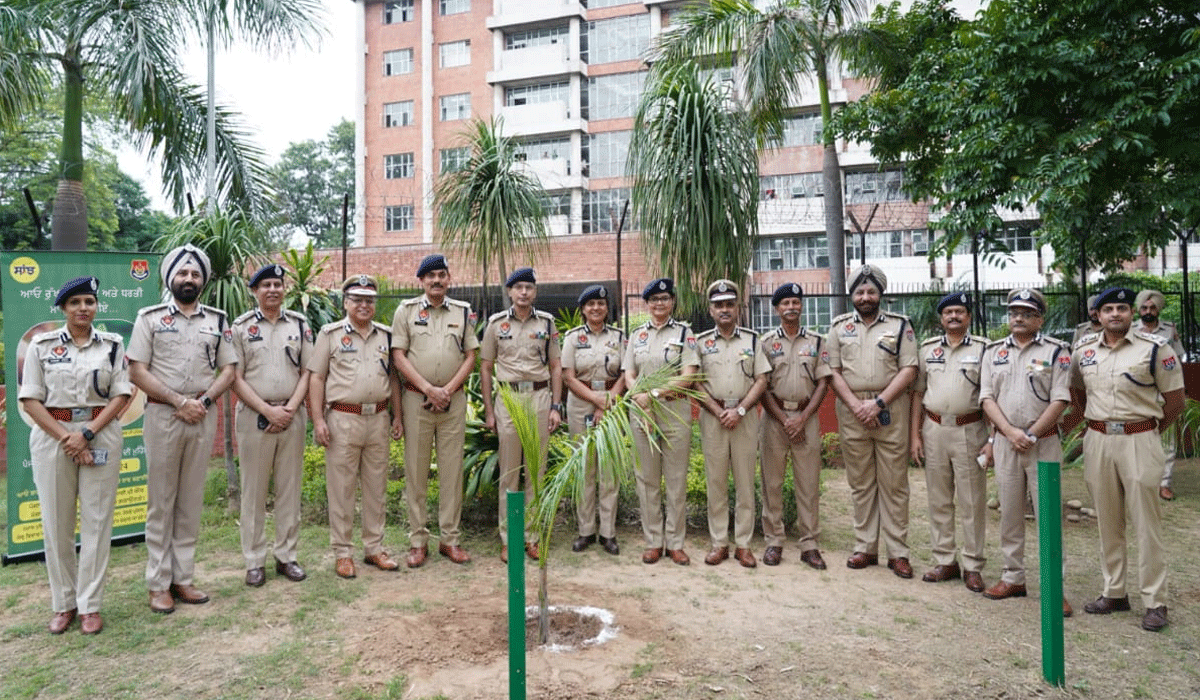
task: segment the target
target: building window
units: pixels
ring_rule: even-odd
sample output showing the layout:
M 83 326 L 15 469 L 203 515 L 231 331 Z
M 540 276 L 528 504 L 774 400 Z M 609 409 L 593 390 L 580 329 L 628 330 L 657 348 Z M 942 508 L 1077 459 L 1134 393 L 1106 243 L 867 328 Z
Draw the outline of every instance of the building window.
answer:
M 1029 252 L 1037 250 L 1038 246 L 1035 234 L 1038 227 L 1027 224 L 1007 224 L 994 238 L 994 240 L 1005 245 L 1010 252 Z
M 760 177 L 760 200 L 767 201 L 773 200 L 800 199 L 824 196 L 824 176 L 820 173 L 798 173 Z
M 410 74 L 413 70 L 413 49 L 409 48 L 384 52 L 383 56 L 384 68 L 384 75 L 389 76 L 405 74 Z
M 558 138 L 540 139 L 517 142 L 513 144 L 517 160 L 522 161 L 545 160 L 556 160 L 568 157 L 570 150 L 570 139 L 565 137 Z
M 470 65 L 470 39 L 440 44 L 439 48 L 440 54 L 440 64 L 442 68 L 447 68 Z
M 412 100 L 399 102 L 384 104 L 384 127 L 390 127 L 407 126 L 413 124 L 413 114 L 414 104 Z
M 517 106 L 529 104 L 541 104 L 553 102 L 561 102 L 565 103 L 569 101 L 569 81 L 531 85 L 510 87 L 505 88 L 505 106 Z
M 769 271 L 809 269 L 825 269 L 829 267 L 828 247 L 826 235 L 815 235 L 774 237 L 760 237 L 757 242 L 755 253 L 755 266 L 756 270 Z
M 783 136 L 781 145 L 785 147 L 816 145 L 821 145 L 822 121 L 819 112 L 788 117 L 783 120 Z
M 828 330 L 831 321 L 830 298 L 823 296 L 804 296 L 802 315 L 800 320 L 801 326 L 814 333 L 824 336 Z M 770 330 L 779 325 L 780 321 L 772 306 L 770 297 L 766 296 L 752 296 L 751 315 L 752 327 L 762 332 Z
M 470 158 L 470 149 L 467 147 L 457 147 L 459 148 L 440 149 L 440 172 L 444 173 L 457 171 L 465 167 Z
M 440 0 L 440 14 L 443 16 L 469 12 L 471 8 L 470 0 Z
M 639 14 L 587 23 L 587 45 L 581 47 L 581 59 L 593 65 L 613 62 L 640 59 L 650 44 L 649 14 Z
M 646 72 L 632 72 L 594 77 L 588 79 L 588 118 L 593 120 L 633 117 L 644 87 Z
M 386 155 L 384 163 L 385 173 L 385 179 L 413 178 L 415 169 L 413 152 L 400 154 Z
M 384 3 L 383 13 L 384 11 L 383 20 L 384 24 L 390 24 L 413 21 L 414 17 L 414 0 L 398 0 Z
M 849 172 L 845 174 L 846 203 L 851 204 L 885 202 L 892 201 L 904 201 L 909 198 L 903 189 L 903 170 L 888 170 L 883 172 Z
M 389 232 L 404 231 L 409 231 L 413 230 L 414 207 L 411 205 L 402 205 L 398 206 L 388 206 L 385 210 L 385 231 Z
M 582 233 L 612 233 L 617 231 L 625 202 L 630 196 L 630 191 L 626 188 L 586 191 L 582 214 Z M 624 233 L 636 230 L 635 218 L 631 211 L 625 222 Z
M 846 261 L 848 266 L 853 267 L 861 263 L 863 259 L 863 243 L 865 234 L 866 257 L 867 261 L 883 258 L 908 257 L 923 255 L 928 252 L 928 231 L 924 229 L 908 229 L 910 230 L 871 231 L 864 234 L 856 233 L 847 233 L 845 237 L 846 241 Z
M 460 93 L 458 94 L 444 96 L 440 98 L 440 120 L 445 121 L 460 120 L 470 118 L 471 114 L 470 93 Z
M 569 37 L 569 28 L 566 24 L 561 26 L 521 30 L 506 33 L 504 50 L 517 50 L 537 46 L 566 43 Z
M 626 158 L 630 143 L 631 131 L 616 131 L 612 132 L 601 132 L 590 136 L 589 159 L 589 177 L 594 178 L 620 177 L 625 175 Z

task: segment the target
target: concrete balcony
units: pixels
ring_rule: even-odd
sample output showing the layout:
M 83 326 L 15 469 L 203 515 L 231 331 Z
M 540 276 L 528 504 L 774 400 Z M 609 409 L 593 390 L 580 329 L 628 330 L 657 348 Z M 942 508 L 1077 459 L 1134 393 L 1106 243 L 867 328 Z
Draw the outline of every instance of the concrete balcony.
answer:
M 517 82 L 539 78 L 564 76 L 572 74 L 587 76 L 587 64 L 581 61 L 578 56 L 571 57 L 567 42 L 553 44 L 501 51 L 496 58 L 496 69 L 487 73 L 488 84 Z
M 586 187 L 587 181 L 581 174 L 577 163 L 565 158 L 548 158 L 544 159 L 531 159 L 523 162 L 520 166 L 523 171 L 537 178 L 545 190 L 550 191 L 581 188 Z
M 561 101 L 501 107 L 500 113 L 503 120 L 503 135 L 508 136 L 525 136 L 541 134 L 565 133 L 575 131 L 586 132 L 586 123 L 576 115 L 572 115 L 568 103 Z
M 585 18 L 585 7 L 576 0 L 500 0 L 494 4 L 496 14 L 488 17 L 486 23 L 487 29 L 497 29 L 525 25 L 543 23 L 572 17 Z

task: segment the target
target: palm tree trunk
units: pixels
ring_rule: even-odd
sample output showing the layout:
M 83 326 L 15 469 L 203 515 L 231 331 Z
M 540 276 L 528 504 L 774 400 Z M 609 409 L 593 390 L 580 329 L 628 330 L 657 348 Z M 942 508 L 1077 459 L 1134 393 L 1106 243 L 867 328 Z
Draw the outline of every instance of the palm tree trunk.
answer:
M 82 129 L 84 89 L 82 67 L 79 61 L 79 46 L 70 43 L 61 60 L 64 71 L 64 111 L 62 141 L 60 156 L 60 178 L 52 213 L 51 242 L 53 250 L 87 250 L 87 203 L 83 188 L 83 148 Z
M 538 634 L 539 644 L 544 645 L 548 643 L 549 622 L 548 617 L 548 570 L 545 554 L 541 553 L 539 564 L 539 584 L 538 599 L 539 607 Z M 548 541 L 543 541 L 541 545 L 543 549 L 548 546 Z
M 818 93 L 821 101 L 822 137 L 824 144 L 823 163 L 825 231 L 829 248 L 831 317 L 835 317 L 845 312 L 846 272 L 843 202 L 840 167 L 833 130 L 829 128 L 832 116 L 830 101 L 826 57 L 819 53 L 814 61 L 816 72 Z

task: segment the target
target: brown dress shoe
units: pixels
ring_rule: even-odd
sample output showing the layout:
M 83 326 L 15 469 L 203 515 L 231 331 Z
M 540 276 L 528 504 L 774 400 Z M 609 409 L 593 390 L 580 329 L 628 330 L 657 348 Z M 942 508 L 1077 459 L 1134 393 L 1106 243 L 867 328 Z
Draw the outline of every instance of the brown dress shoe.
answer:
M 247 570 L 245 578 L 245 585 L 252 587 L 262 587 L 265 583 L 265 567 L 258 567 Z
M 206 603 L 210 600 L 209 595 L 191 584 L 171 584 L 170 591 L 172 596 L 180 602 L 187 604 L 201 604 Z
M 678 565 L 690 565 L 690 558 L 683 549 L 667 549 L 666 552 L 672 562 Z
M 913 571 L 910 563 L 908 559 L 903 556 L 898 558 L 889 558 L 887 565 L 889 569 L 893 570 L 894 574 L 900 578 L 909 579 L 913 578 Z
M 983 596 L 990 599 L 997 600 L 1013 597 L 1024 597 L 1028 594 L 1025 584 L 1011 584 L 1002 580 L 983 592 Z
M 573 542 L 571 548 L 573 552 L 581 552 L 588 548 L 587 547 L 596 542 L 596 537 L 595 533 L 590 535 L 579 535 Z
M 406 558 L 406 566 L 409 568 L 418 568 L 424 564 L 428 554 L 428 546 L 414 547 L 409 549 Z
M 282 562 L 277 559 L 275 565 L 275 571 L 277 575 L 281 575 L 293 582 L 298 582 L 306 579 L 306 572 L 296 561 Z
M 750 549 L 746 548 L 735 548 L 734 558 L 745 568 L 755 568 L 757 564 L 756 560 Z
M 1161 486 L 1159 492 L 1160 498 L 1167 501 L 1173 501 L 1175 498 L 1175 494 L 1170 486 Z
M 847 559 L 847 567 L 853 569 L 863 569 L 869 566 L 878 565 L 878 554 L 869 554 L 865 552 L 855 552 Z
M 599 541 L 606 553 L 614 556 L 619 555 L 620 549 L 615 537 L 607 538 L 609 537 L 600 536 Z
M 985 586 L 980 572 L 974 571 L 966 571 L 963 576 L 964 585 L 970 590 L 974 592 L 981 592 L 984 590 Z
M 782 547 L 774 546 L 767 546 L 763 555 L 763 564 L 770 566 L 776 566 L 780 564 L 782 559 Z
M 77 609 L 74 608 L 67 611 L 60 612 L 56 612 L 49 623 L 48 628 L 50 633 L 56 635 L 63 634 L 74 620 L 77 614 Z
M 81 633 L 87 635 L 98 634 L 103 628 L 103 620 L 98 612 L 84 614 L 80 617 L 81 625 Z
M 173 612 L 175 608 L 174 600 L 170 592 L 165 590 L 159 591 L 150 590 L 149 593 L 149 606 L 153 612 L 163 614 L 168 614 Z
M 525 552 L 529 559 L 537 561 L 539 557 L 538 543 L 534 542 L 530 542 L 525 544 Z
M 1064 618 L 1068 618 L 1072 617 L 1073 613 L 1073 609 L 1068 600 L 1064 596 L 1063 601 L 1063 614 Z
M 1085 613 L 1106 615 L 1116 611 L 1129 611 L 1131 608 L 1128 596 L 1120 598 L 1111 598 L 1100 596 L 1095 601 L 1085 604 Z
M 663 556 L 663 548 L 647 548 L 642 555 L 642 560 L 644 564 L 654 564 Z
M 926 582 L 941 582 L 961 578 L 961 568 L 956 562 L 948 565 L 937 565 L 923 575 L 922 580 Z
M 710 565 L 718 565 L 729 557 L 729 550 L 728 546 L 720 546 L 718 547 L 713 547 L 704 559 L 705 564 Z
M 806 551 L 801 554 L 801 560 L 812 568 L 818 570 L 825 570 L 827 566 L 818 549 L 812 549 Z
M 398 569 L 399 565 L 395 560 L 391 558 L 389 553 L 384 550 L 374 554 L 364 556 L 363 562 L 372 565 L 384 571 L 394 571 Z
M 442 543 L 438 548 L 439 554 L 447 558 L 455 564 L 463 564 L 468 563 L 471 559 L 468 553 L 458 545 L 450 545 Z
M 347 557 L 337 559 L 335 567 L 335 571 L 338 576 L 345 579 L 352 579 L 356 577 L 356 572 L 354 563 L 352 559 Z
M 1147 631 L 1158 632 L 1165 628 L 1168 624 L 1167 610 L 1166 606 L 1161 606 L 1154 608 L 1147 608 L 1141 624 L 1142 628 Z

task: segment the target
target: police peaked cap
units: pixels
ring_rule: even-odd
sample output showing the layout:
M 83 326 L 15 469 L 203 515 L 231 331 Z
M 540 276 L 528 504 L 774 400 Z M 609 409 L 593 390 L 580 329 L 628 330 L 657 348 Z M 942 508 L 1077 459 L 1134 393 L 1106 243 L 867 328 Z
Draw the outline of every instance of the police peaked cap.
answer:
M 364 274 L 353 275 L 345 280 L 342 286 L 342 290 L 344 294 L 354 294 L 366 296 L 377 296 L 377 285 L 376 281 L 372 276 Z
M 1007 298 L 1007 306 L 1010 307 L 1018 306 L 1032 309 L 1036 311 L 1040 314 L 1044 314 L 1046 310 L 1046 304 L 1043 295 L 1037 290 L 1025 288 L 1018 288 L 1010 291 Z
M 727 279 L 720 279 L 711 283 L 707 289 L 707 296 L 710 302 L 730 300 L 737 300 L 740 291 L 738 285 Z
M 89 295 L 96 296 L 99 284 L 98 278 L 90 276 L 84 276 L 75 278 L 67 282 L 60 288 L 55 301 L 55 305 L 60 307 L 71 297 L 79 295 Z

